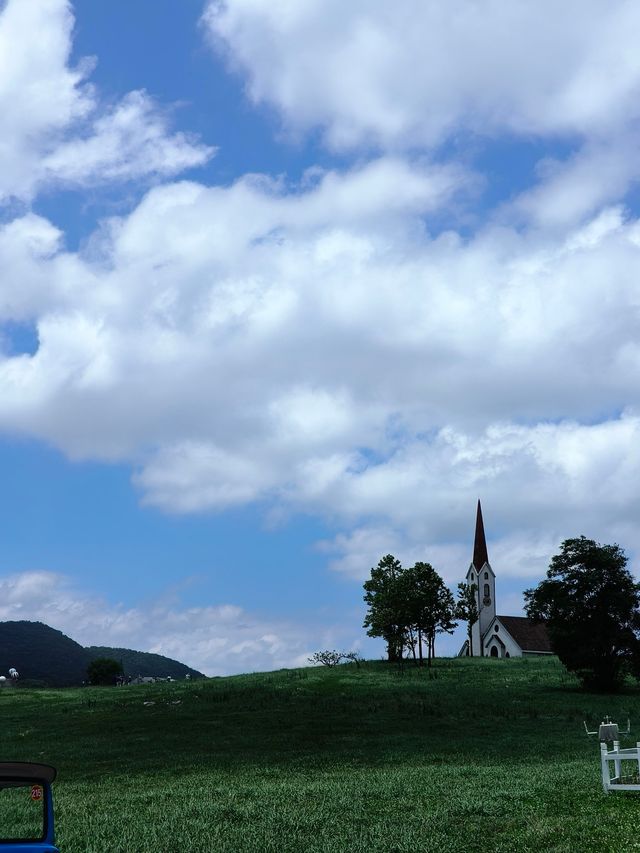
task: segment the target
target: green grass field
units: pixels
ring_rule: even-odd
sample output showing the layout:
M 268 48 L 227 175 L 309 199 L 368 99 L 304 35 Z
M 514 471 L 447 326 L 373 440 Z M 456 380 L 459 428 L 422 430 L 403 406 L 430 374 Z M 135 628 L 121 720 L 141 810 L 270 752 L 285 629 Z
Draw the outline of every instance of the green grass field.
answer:
M 584 735 L 583 718 L 595 724 L 607 712 L 621 722 L 631 716 L 633 741 L 640 738 L 640 693 L 637 689 L 612 697 L 581 692 L 555 659 L 483 660 L 441 659 L 431 673 L 406 665 L 404 670 L 379 662 L 333 668 L 307 669 L 147 687 L 50 690 L 7 689 L 0 692 L 3 759 L 54 763 L 60 774 L 55 786 L 57 840 L 64 853 L 171 851 L 384 851 L 537 851 L 640 851 L 640 794 L 602 794 L 597 741 Z

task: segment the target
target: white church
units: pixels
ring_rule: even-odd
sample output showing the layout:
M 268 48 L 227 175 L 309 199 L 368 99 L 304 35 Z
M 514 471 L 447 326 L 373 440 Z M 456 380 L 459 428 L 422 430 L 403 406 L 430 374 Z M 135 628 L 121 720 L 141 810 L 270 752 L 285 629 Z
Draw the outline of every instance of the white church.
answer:
M 471 636 L 471 649 L 467 638 L 459 652 L 459 656 L 485 656 L 501 658 L 547 655 L 553 654 L 545 626 L 524 617 L 496 615 L 495 582 L 496 577 L 489 562 L 480 502 L 478 499 L 473 559 L 466 576 L 466 584 L 476 586 L 479 619 L 472 625 Z

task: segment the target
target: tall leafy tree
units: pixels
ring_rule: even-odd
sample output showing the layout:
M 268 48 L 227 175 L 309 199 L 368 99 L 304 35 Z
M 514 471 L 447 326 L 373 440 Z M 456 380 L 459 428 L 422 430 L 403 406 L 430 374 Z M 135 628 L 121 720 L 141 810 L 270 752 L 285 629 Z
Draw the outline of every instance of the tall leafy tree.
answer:
M 92 660 L 87 667 L 87 674 L 90 684 L 95 685 L 111 685 L 115 683 L 118 676 L 123 675 L 123 668 L 121 663 L 114 659 L 102 657 Z
M 427 643 L 427 657 L 429 667 L 435 654 L 435 634 L 444 632 L 452 633 L 456 626 L 455 617 L 455 604 L 453 596 L 438 573 L 429 563 L 418 562 L 413 566 L 406 570 L 402 578 L 403 594 L 406 609 L 405 620 L 410 631 L 416 638 L 420 665 L 423 666 L 423 642 Z
M 626 567 L 628 558 L 617 544 L 603 545 L 582 536 L 563 541 L 560 553 L 553 557 L 545 579 L 536 587 L 525 592 L 526 613 L 530 618 L 545 621 L 553 649 L 567 669 L 576 673 L 585 686 L 608 691 L 619 687 L 627 671 L 638 671 L 640 656 L 640 587 Z
M 389 662 L 402 660 L 404 647 L 407 643 L 407 631 L 406 608 L 402 578 L 404 571 L 400 562 L 393 555 L 389 554 L 380 560 L 377 566 L 371 569 L 371 578 L 364 583 L 364 599 L 369 608 L 364 621 L 364 627 L 368 628 L 367 635 L 374 637 L 382 637 L 386 642 Z
M 458 584 L 458 594 L 455 613 L 456 618 L 467 623 L 467 635 L 469 647 L 469 654 L 473 656 L 472 626 L 478 620 L 479 616 L 477 597 L 477 584 L 467 584 L 463 582 Z

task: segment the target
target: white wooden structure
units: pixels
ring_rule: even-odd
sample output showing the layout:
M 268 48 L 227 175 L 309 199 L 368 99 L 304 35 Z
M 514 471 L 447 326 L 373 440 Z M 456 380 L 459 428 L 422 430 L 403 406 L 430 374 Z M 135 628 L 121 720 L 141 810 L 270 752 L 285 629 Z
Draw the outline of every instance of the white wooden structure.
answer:
M 609 751 L 606 743 L 600 743 L 601 755 L 602 783 L 605 793 L 612 791 L 633 791 L 640 792 L 640 741 L 632 748 L 620 749 L 619 741 L 615 740 L 611 750 Z M 613 777 L 611 773 L 611 764 L 613 764 Z

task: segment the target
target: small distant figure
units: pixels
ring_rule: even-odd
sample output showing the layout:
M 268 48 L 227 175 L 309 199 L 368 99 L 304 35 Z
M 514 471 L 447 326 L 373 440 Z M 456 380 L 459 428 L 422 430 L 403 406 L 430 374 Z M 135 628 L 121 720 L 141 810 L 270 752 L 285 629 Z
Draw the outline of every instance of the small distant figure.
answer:
M 12 681 L 16 682 L 19 678 L 19 674 L 17 670 L 13 667 L 9 669 L 9 676 Z

